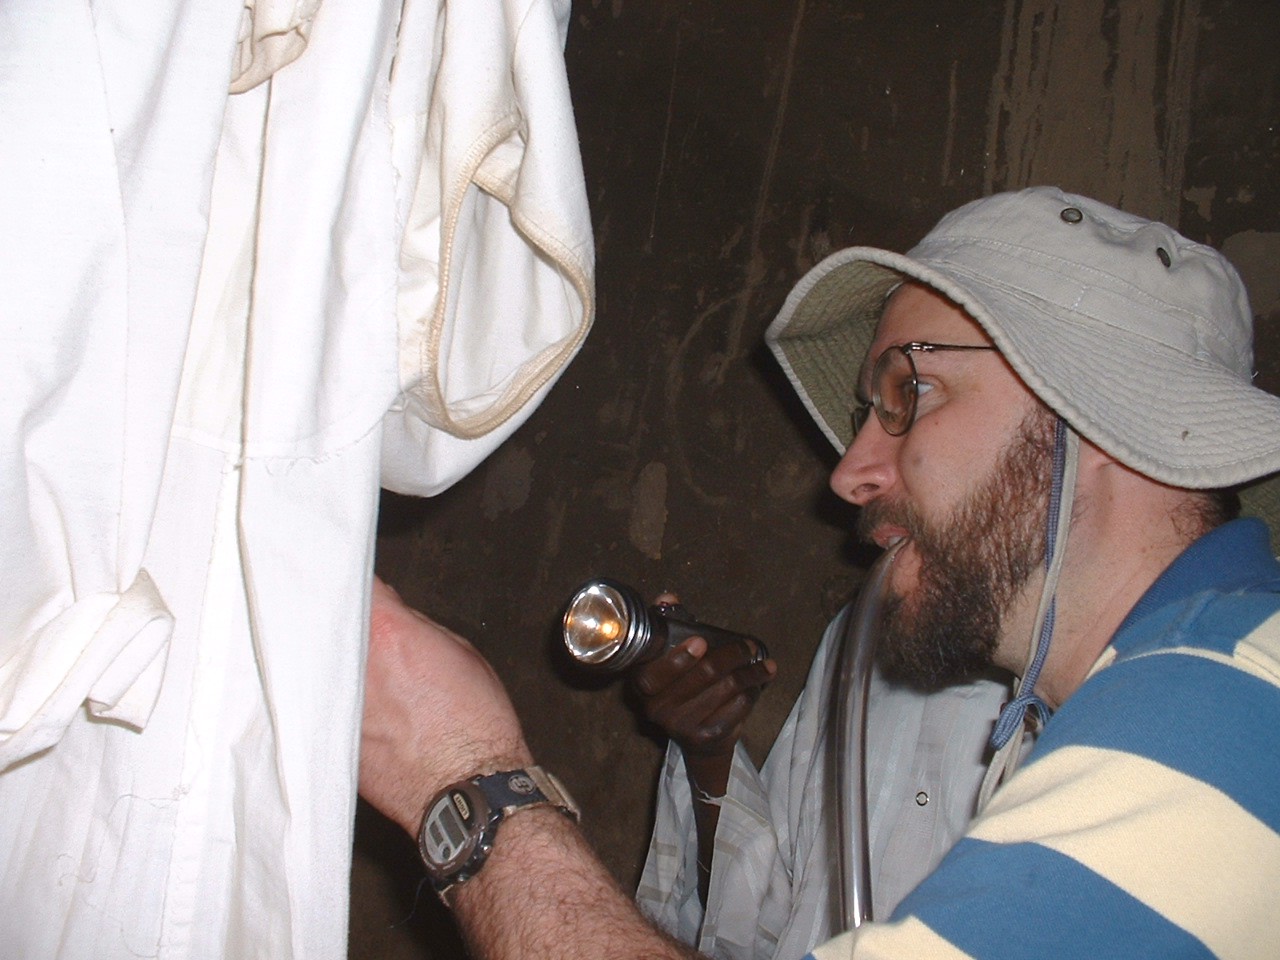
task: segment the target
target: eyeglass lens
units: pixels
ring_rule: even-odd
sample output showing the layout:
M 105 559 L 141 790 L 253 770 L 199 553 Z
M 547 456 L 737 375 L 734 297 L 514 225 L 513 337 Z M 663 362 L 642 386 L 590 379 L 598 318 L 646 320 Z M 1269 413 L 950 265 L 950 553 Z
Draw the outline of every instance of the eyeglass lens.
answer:
M 914 421 L 919 393 L 918 372 L 912 355 L 914 351 L 996 351 L 996 346 L 989 344 L 944 344 L 913 341 L 903 345 L 886 348 L 877 359 L 871 374 L 871 402 L 857 404 L 852 419 L 854 437 L 858 435 L 873 408 L 886 434 L 900 437 L 910 429 Z
M 877 361 L 873 371 L 872 390 L 873 405 L 886 432 L 892 436 L 899 436 L 908 430 L 913 420 L 918 392 L 917 372 L 910 351 L 899 348 L 892 348 L 884 351 Z
M 871 404 L 858 404 L 853 413 L 854 436 L 858 434 L 865 424 L 873 409 L 887 434 L 899 437 L 909 429 L 914 417 L 918 386 L 917 372 L 909 350 L 898 347 L 892 347 L 883 351 L 873 368 L 871 380 Z

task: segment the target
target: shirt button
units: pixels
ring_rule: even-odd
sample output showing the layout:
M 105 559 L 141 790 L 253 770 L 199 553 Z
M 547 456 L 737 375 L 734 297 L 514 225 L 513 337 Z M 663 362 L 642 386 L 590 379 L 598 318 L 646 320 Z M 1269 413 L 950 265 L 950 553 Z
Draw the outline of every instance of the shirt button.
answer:
M 922 807 L 928 804 L 929 800 L 928 794 L 924 791 L 920 791 L 916 794 L 915 799 L 917 805 Z

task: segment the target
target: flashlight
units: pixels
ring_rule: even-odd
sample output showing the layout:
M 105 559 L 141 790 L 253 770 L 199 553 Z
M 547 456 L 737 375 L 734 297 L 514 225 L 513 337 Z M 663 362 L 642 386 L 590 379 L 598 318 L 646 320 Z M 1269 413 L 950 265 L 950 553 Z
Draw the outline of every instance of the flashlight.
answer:
M 581 664 L 605 672 L 620 672 L 634 665 L 654 659 L 691 636 L 702 636 L 712 647 L 734 642 L 746 642 L 754 651 L 752 663 L 768 658 L 767 647 L 756 638 L 697 621 L 679 604 L 645 605 L 639 593 L 627 585 L 605 578 L 597 578 L 582 584 L 569 601 L 563 620 L 563 639 L 569 654 Z

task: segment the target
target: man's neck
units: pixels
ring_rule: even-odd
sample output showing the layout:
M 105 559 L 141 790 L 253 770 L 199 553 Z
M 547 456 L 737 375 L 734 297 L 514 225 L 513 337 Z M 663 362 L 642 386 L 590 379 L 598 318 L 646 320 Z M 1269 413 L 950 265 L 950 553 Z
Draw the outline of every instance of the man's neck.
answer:
M 1055 710 L 1083 683 L 1134 606 L 1194 538 L 1175 523 L 1183 494 L 1121 468 L 1096 472 L 1079 488 L 1066 553 L 1056 593 L 1055 622 L 1050 649 L 1035 690 Z M 1021 672 L 1024 667 L 1043 581 L 1042 575 L 1029 585 L 1027 595 L 1019 599 L 1002 648 L 1015 654 L 1019 662 L 1009 668 Z

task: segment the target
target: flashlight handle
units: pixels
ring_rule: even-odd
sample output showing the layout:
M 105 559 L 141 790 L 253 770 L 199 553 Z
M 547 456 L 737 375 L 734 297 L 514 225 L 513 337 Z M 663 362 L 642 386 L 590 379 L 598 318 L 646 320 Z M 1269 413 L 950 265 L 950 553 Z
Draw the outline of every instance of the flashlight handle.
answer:
M 757 661 L 767 659 L 769 655 L 766 645 L 755 637 L 700 622 L 685 615 L 672 605 L 659 605 L 649 608 L 655 631 L 661 629 L 665 634 L 665 649 L 671 649 L 693 636 L 702 636 L 711 648 L 737 642 L 744 642 L 754 650 L 753 660 Z

